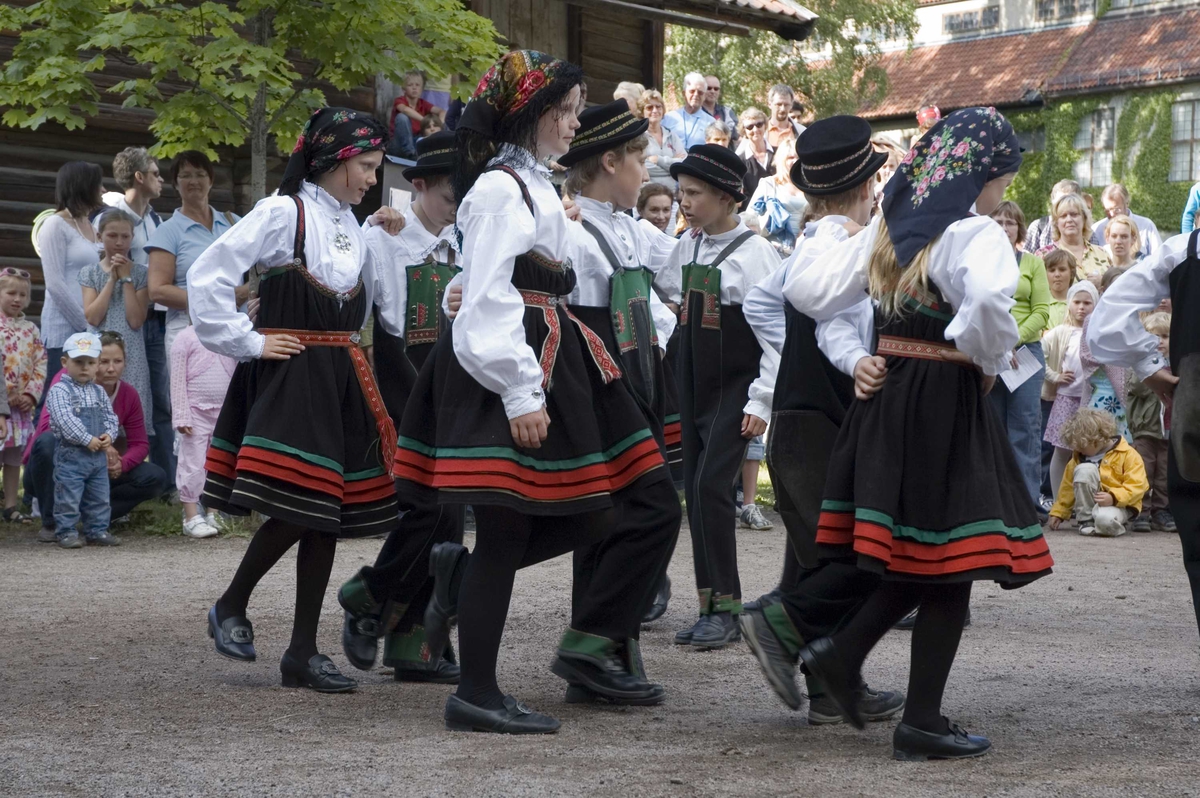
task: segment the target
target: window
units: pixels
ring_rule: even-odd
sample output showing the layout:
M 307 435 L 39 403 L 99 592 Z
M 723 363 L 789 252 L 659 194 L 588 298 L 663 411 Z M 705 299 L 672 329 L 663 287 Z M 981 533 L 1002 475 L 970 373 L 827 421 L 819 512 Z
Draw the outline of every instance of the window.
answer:
M 1020 146 L 1025 153 L 1039 152 L 1045 150 L 1045 131 L 1042 127 L 1037 129 L 1028 131 L 1018 131 L 1016 135 Z
M 1200 102 L 1194 101 L 1176 102 L 1172 107 L 1172 142 L 1169 181 L 1178 182 L 1189 182 L 1200 179 Z
M 986 30 L 998 27 L 1000 22 L 1000 9 L 998 5 L 967 12 L 946 14 L 942 16 L 944 34 L 953 34 Z
M 1082 151 L 1074 169 L 1074 177 L 1083 186 L 1105 186 L 1112 182 L 1112 166 L 1114 143 L 1114 113 L 1112 108 L 1102 108 L 1084 118 L 1074 140 L 1074 149 Z
M 1083 14 L 1093 12 L 1095 8 L 1095 0 L 1037 0 L 1036 12 L 1038 21 L 1046 22 L 1067 19 Z
M 906 33 L 903 27 L 897 24 L 888 23 L 873 27 L 867 27 L 863 29 L 859 35 L 860 42 L 868 43 L 872 42 L 879 43 L 898 41 L 906 38 Z

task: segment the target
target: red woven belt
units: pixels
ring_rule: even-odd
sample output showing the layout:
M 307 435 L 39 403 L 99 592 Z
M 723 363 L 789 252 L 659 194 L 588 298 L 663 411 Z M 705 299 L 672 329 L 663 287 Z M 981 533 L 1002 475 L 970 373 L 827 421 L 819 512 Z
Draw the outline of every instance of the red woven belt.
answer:
M 390 458 L 394 456 L 397 446 L 397 434 L 394 423 L 388 414 L 366 356 L 361 347 L 361 337 L 358 332 L 316 332 L 304 330 L 280 329 L 258 329 L 262 335 L 293 335 L 304 346 L 321 346 L 345 348 L 349 349 L 356 376 L 376 423 L 380 438 L 380 459 L 390 471 Z
M 568 317 L 578 326 L 584 337 L 593 361 L 600 373 L 605 384 L 621 378 L 622 373 L 598 335 L 572 314 L 565 302 L 557 295 L 528 290 L 519 291 L 526 306 L 541 308 L 549 331 L 546 339 L 543 344 L 539 362 L 543 373 L 542 390 L 548 389 L 551 374 L 561 341 L 562 333 L 556 310 L 560 305 Z
M 925 340 L 881 335 L 878 340 L 877 355 L 891 356 L 947 362 L 939 353 L 946 350 L 955 351 L 955 346 L 950 342 L 936 343 Z

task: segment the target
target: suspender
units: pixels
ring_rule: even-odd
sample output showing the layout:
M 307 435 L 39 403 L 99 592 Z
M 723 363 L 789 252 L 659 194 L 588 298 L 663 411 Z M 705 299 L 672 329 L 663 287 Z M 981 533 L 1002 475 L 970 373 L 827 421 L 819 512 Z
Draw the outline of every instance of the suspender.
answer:
M 747 230 L 736 238 L 719 253 L 715 260 L 708 264 L 703 264 L 711 268 L 717 267 L 742 244 L 751 237 L 755 235 L 754 231 Z M 698 258 L 700 246 L 703 240 L 703 236 L 698 236 L 696 243 L 692 263 L 696 263 Z
M 291 196 L 296 205 L 297 209 L 297 225 L 294 243 L 293 263 L 297 266 L 306 265 L 304 249 L 305 239 L 305 212 L 302 200 L 296 195 Z
M 615 272 L 620 269 L 624 268 L 609 244 L 599 229 L 593 224 L 586 219 L 582 219 L 581 223 L 586 230 L 593 236 Z
M 500 171 L 505 173 L 512 177 L 518 184 L 524 201 L 531 214 L 534 214 L 534 206 L 528 188 L 517 172 L 509 166 L 502 164 L 498 164 L 487 169 L 484 171 Z
M 1197 250 L 1198 236 L 1200 236 L 1200 226 L 1191 232 L 1188 245 L 1187 256 L 1189 260 L 1195 260 L 1197 257 Z

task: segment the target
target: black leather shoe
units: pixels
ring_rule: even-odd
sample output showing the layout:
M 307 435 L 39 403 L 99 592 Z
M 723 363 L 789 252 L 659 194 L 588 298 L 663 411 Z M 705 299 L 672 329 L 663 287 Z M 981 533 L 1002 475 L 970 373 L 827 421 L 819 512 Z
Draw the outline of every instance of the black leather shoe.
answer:
M 454 574 L 457 568 L 464 567 L 468 551 L 464 546 L 450 542 L 444 542 L 433 546 L 430 555 L 429 573 L 435 582 L 431 597 L 424 614 L 424 626 L 427 643 L 430 651 L 443 651 L 450 644 L 451 630 L 457 622 L 457 595 L 451 595 Z
M 665 614 L 671 597 L 671 583 L 669 577 L 664 574 L 656 592 L 655 596 L 651 605 L 641 622 L 643 624 L 647 624 L 657 620 Z
M 782 592 L 781 588 L 777 587 L 757 599 L 752 600 L 743 604 L 743 610 L 757 610 L 761 609 L 765 602 L 774 603 L 779 603 L 782 596 Z
M 782 701 L 793 710 L 798 710 L 803 702 L 803 696 L 796 682 L 796 660 L 785 652 L 782 644 L 774 633 L 761 610 L 748 610 L 743 608 L 739 623 L 742 634 L 753 655 L 758 659 L 761 668 L 770 686 Z
M 900 630 L 911 631 L 914 627 L 919 609 L 915 609 L 891 627 L 896 630 Z
M 691 645 L 692 640 L 694 633 L 704 625 L 708 616 L 701 615 L 692 627 L 678 631 L 674 637 L 674 644 L 679 645 Z
M 552 664 L 551 671 L 571 684 L 582 685 L 594 693 L 614 701 L 641 700 L 653 697 L 658 691 L 646 680 L 629 672 L 621 659 L 615 654 L 596 659 L 567 656 L 560 652 Z
M 350 664 L 357 669 L 367 671 L 374 667 L 378 651 L 379 619 L 371 616 L 357 617 L 345 610 L 342 637 L 343 651 Z
M 969 734 L 954 722 L 948 722 L 949 732 L 940 734 L 923 731 L 904 723 L 898 724 L 894 732 L 893 743 L 893 755 L 895 759 L 903 761 L 925 761 L 933 759 L 956 759 L 978 757 L 990 751 L 991 743 L 986 737 Z
M 632 706 L 651 706 L 659 704 L 665 700 L 666 694 L 665 688 L 657 684 L 651 684 L 652 693 L 644 698 L 632 699 L 617 699 L 594 692 L 582 684 L 568 684 L 563 702 L 570 704 L 607 703 L 613 705 Z
M 799 657 L 803 662 L 806 672 L 824 685 L 828 697 L 832 699 L 847 721 L 860 730 L 866 727 L 864 721 L 858 710 L 858 687 L 862 682 L 858 673 L 848 674 L 830 638 L 826 637 L 817 639 L 800 650 Z
M 736 617 L 731 612 L 719 612 L 706 616 L 704 625 L 694 630 L 690 644 L 695 648 L 706 650 L 720 649 L 739 640 L 741 636 Z
M 401 682 L 432 683 L 441 684 L 458 684 L 460 680 L 460 666 L 440 657 L 433 668 L 423 667 L 395 667 L 393 676 L 394 681 Z
M 904 708 L 905 698 L 902 693 L 890 691 L 875 691 L 863 684 L 858 691 L 858 712 L 865 722 L 877 722 L 887 720 L 893 717 Z M 827 725 L 843 723 L 845 719 L 835 702 L 825 694 L 810 696 L 808 719 L 809 725 Z
M 509 734 L 548 734 L 556 732 L 561 724 L 556 718 L 534 712 L 511 696 L 504 696 L 502 708 L 493 710 L 484 709 L 464 701 L 454 694 L 447 698 L 444 714 L 445 728 L 454 731 L 470 731 Z
M 207 622 L 208 624 L 207 635 L 213 639 L 217 653 L 234 660 L 251 662 L 256 660 L 256 652 L 253 642 L 253 628 L 248 619 L 243 616 L 231 616 L 218 625 L 216 608 L 214 604 L 209 610 Z
M 283 687 L 290 688 L 305 687 L 321 693 L 339 693 L 355 691 L 358 682 L 343 675 L 331 659 L 324 655 L 317 654 L 311 657 L 307 663 L 302 663 L 292 657 L 290 653 L 285 653 L 280 663 Z

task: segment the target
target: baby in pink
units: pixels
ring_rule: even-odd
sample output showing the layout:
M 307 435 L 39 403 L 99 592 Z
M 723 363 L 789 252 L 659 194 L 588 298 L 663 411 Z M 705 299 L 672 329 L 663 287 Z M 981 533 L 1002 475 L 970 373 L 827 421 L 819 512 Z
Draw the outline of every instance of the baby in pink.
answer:
M 173 427 L 179 432 L 176 483 L 184 510 L 184 534 L 193 537 L 209 537 L 218 533 L 215 514 L 205 517 L 199 505 L 205 480 L 205 458 L 218 417 L 237 361 L 205 349 L 189 325 L 175 337 L 170 354 L 170 372 Z

